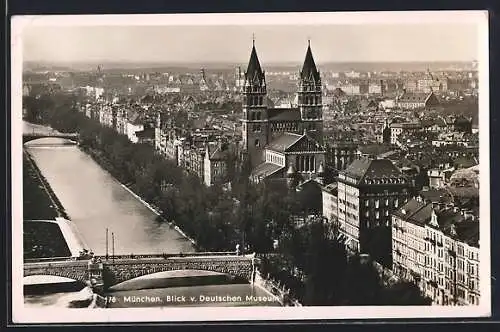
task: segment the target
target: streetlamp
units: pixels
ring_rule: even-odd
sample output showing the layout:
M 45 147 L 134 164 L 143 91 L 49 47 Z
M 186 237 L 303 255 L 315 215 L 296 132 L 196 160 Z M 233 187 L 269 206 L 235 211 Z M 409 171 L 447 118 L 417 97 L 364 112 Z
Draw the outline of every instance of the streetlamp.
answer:
M 107 261 L 109 256 L 108 249 L 108 233 L 109 231 L 107 227 L 106 229 L 106 261 Z
M 115 259 L 115 251 L 114 236 L 114 232 L 112 232 L 112 253 L 113 263 Z

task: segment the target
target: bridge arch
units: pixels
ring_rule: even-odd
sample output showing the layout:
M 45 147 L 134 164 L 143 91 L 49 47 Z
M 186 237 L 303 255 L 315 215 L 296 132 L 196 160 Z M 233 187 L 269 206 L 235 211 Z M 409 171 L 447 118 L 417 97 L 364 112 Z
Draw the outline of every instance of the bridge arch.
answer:
M 251 281 L 254 273 L 254 262 L 252 258 L 246 258 L 243 256 L 234 256 L 232 257 L 191 257 L 173 258 L 161 260 L 142 260 L 114 261 L 116 262 L 109 261 L 104 264 L 103 278 L 104 284 L 108 287 L 119 284 L 128 280 L 163 272 L 174 271 L 207 271 L 220 273 L 231 277 L 236 280 L 247 281 Z
M 23 276 L 25 277 L 29 276 L 42 275 L 63 277 L 75 280 L 86 284 L 89 279 L 88 272 L 88 261 L 62 261 L 60 262 L 36 263 L 25 263 L 24 266 Z
M 77 142 L 79 138 L 79 134 L 77 133 L 50 133 L 44 134 L 34 133 L 32 134 L 23 134 L 23 145 L 27 143 L 38 139 L 49 138 L 59 138 L 66 139 L 70 141 Z
M 194 255 L 181 257 L 129 258 L 103 260 L 98 258 L 102 263 L 99 274 L 102 278 L 105 289 L 125 281 L 156 273 L 169 271 L 198 270 L 216 272 L 232 276 L 237 280 L 253 281 L 257 265 L 256 260 L 254 255 L 247 255 L 239 256 L 235 255 L 201 256 Z M 84 282 L 88 281 L 90 274 L 88 268 L 88 261 L 68 260 L 64 261 L 24 263 L 24 276 L 33 275 L 51 275 L 65 277 Z
M 153 288 L 178 287 L 200 286 L 209 285 L 218 285 L 237 284 L 249 282 L 246 279 L 223 273 L 204 270 L 186 270 L 174 270 L 154 273 L 135 278 L 113 285 L 108 288 L 111 291 L 133 290 Z

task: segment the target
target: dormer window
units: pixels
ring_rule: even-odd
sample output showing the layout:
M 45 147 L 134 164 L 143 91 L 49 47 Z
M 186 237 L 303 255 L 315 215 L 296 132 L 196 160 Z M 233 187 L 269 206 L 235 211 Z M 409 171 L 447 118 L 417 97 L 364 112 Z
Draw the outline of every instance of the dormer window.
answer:
M 456 236 L 457 235 L 456 228 L 455 224 L 452 224 L 450 230 L 450 232 L 452 236 Z
M 432 210 L 431 215 L 431 220 L 430 222 L 432 226 L 437 227 L 439 226 L 437 218 L 437 215 L 434 210 Z

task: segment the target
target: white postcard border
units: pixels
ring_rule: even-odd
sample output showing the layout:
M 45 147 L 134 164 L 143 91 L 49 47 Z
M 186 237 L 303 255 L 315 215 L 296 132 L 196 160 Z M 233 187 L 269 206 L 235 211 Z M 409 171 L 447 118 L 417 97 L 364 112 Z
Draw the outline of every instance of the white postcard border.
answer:
M 22 261 L 22 149 L 12 148 L 12 252 L 12 305 L 13 321 L 17 323 L 79 323 L 102 322 L 153 322 L 267 320 L 359 319 L 422 318 L 448 318 L 487 317 L 491 314 L 490 227 L 489 180 L 490 176 L 489 143 L 489 58 L 488 15 L 487 11 L 441 11 L 437 12 L 377 12 L 323 13 L 209 14 L 129 15 L 14 16 L 12 20 L 11 31 L 11 69 L 12 77 L 11 106 L 12 124 L 11 141 L 12 147 L 20 147 L 22 143 L 20 132 L 22 132 L 22 30 L 26 25 L 86 26 L 105 25 L 239 25 L 247 24 L 260 25 L 335 24 L 407 24 L 444 23 L 461 23 L 466 22 L 478 25 L 480 58 L 479 59 L 479 98 L 480 174 L 481 178 L 480 195 L 480 280 L 481 302 L 479 306 L 456 307 L 439 306 L 405 307 L 380 306 L 368 307 L 243 307 L 236 308 L 204 307 L 174 308 L 78 309 L 33 309 L 24 307 Z

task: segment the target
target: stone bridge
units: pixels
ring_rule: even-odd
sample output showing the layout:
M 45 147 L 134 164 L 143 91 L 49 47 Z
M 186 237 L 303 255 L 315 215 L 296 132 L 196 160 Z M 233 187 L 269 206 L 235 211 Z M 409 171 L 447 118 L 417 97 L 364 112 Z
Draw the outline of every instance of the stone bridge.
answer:
M 111 257 L 95 256 L 94 261 L 88 260 L 76 260 L 72 259 L 55 261 L 45 260 L 30 260 L 24 262 L 24 276 L 37 275 L 51 275 L 69 278 L 86 283 L 93 278 L 95 282 L 106 289 L 112 286 L 131 279 L 150 274 L 167 271 L 180 270 L 203 270 L 228 274 L 236 278 L 253 282 L 258 260 L 254 255 L 237 255 L 233 253 L 191 253 L 193 254 L 175 255 L 124 255 Z
M 79 137 L 79 133 L 71 133 L 49 132 L 37 132 L 35 131 L 31 133 L 23 133 L 23 144 L 24 144 L 30 141 L 41 138 L 63 138 L 67 139 L 74 140 L 76 141 Z

